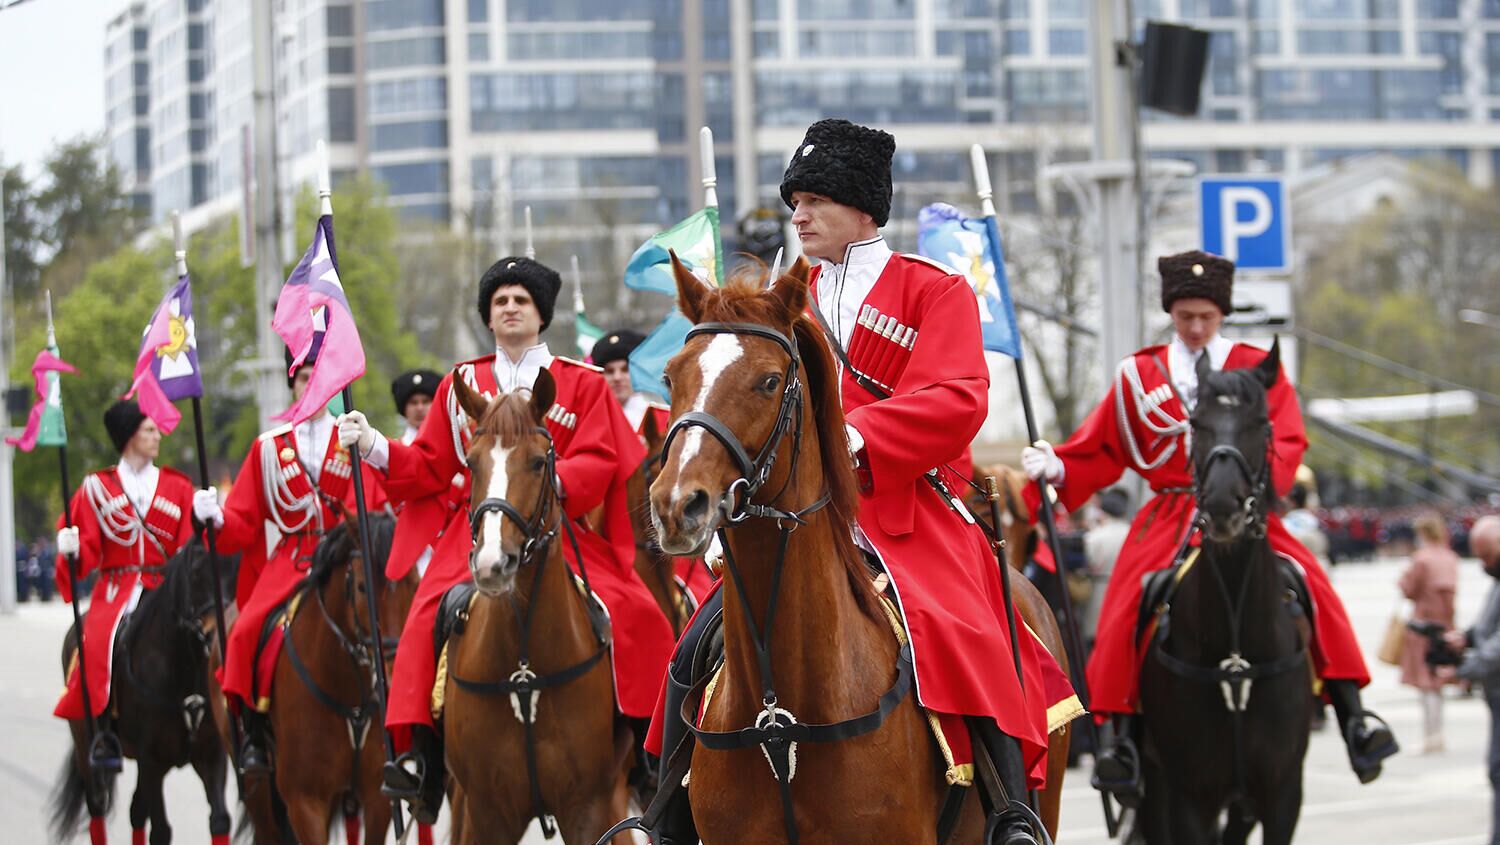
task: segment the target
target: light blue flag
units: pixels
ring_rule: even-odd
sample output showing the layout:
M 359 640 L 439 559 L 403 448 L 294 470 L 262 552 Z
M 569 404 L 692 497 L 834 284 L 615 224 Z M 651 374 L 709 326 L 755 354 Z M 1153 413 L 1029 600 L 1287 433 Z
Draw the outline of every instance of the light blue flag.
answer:
M 925 206 L 919 213 L 918 251 L 922 255 L 947 265 L 966 278 L 974 291 L 978 302 L 984 348 L 1020 360 L 1022 353 L 998 229 L 993 218 L 967 218 L 951 205 L 938 203 Z
M 665 366 L 672 357 L 682 349 L 688 332 L 694 324 L 679 312 L 674 309 L 629 356 L 629 367 L 635 391 L 653 394 L 664 399 L 668 398 L 662 380 Z
M 626 287 L 676 296 L 676 283 L 671 269 L 669 250 L 674 250 L 684 266 L 715 286 L 723 282 L 723 260 L 717 207 L 709 206 L 696 212 L 669 229 L 651 237 L 636 250 L 626 267 L 624 279 Z

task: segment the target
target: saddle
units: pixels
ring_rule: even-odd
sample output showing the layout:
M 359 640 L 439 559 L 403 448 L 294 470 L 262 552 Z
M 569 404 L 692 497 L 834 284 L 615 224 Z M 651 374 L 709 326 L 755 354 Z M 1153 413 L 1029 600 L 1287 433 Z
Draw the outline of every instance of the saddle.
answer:
M 273 681 L 277 664 L 287 632 L 300 606 L 304 591 L 299 590 L 268 614 L 259 635 L 253 663 L 252 688 L 255 693 L 254 709 L 263 713 L 269 712 Z
M 1171 604 L 1178 586 L 1200 557 L 1200 548 L 1194 547 L 1182 558 L 1165 568 L 1148 573 L 1142 579 L 1142 595 L 1139 607 L 1135 631 L 1139 654 L 1144 655 L 1152 637 L 1159 635 L 1163 637 L 1169 635 Z M 1311 625 L 1314 607 L 1308 585 L 1299 567 L 1289 559 L 1278 555 L 1279 574 L 1286 593 L 1287 612 L 1294 618 L 1306 616 Z

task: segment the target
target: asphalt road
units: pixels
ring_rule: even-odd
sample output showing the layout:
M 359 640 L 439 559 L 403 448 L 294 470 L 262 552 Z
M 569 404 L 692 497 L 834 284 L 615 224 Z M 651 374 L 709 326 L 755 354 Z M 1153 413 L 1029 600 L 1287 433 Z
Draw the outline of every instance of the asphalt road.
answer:
M 1440 754 L 1421 755 L 1421 715 L 1415 692 L 1396 683 L 1396 669 L 1372 662 L 1376 678 L 1365 700 L 1390 722 L 1407 749 L 1386 764 L 1384 775 L 1372 785 L 1360 786 L 1349 770 L 1341 741 L 1332 730 L 1313 735 L 1306 768 L 1306 796 L 1297 841 L 1365 845 L 1483 845 L 1487 842 L 1491 795 L 1485 772 L 1488 714 L 1481 699 L 1450 696 L 1446 706 L 1447 750 Z M 61 685 L 56 651 L 70 618 L 64 604 L 23 605 L 18 613 L 0 620 L 0 790 L 0 843 L 50 843 L 45 824 L 45 804 L 68 747 L 65 725 L 50 714 Z M 1393 606 L 1399 561 L 1339 567 L 1333 575 L 1371 660 Z M 1088 788 L 1086 769 L 1071 771 L 1065 793 L 1060 841 L 1074 845 L 1097 845 L 1108 841 L 1095 792 Z M 166 778 L 167 802 L 177 844 L 208 845 L 206 804 L 195 776 L 185 768 Z M 1472 619 L 1490 583 L 1473 562 L 1466 562 L 1459 597 L 1460 624 Z M 119 805 L 109 824 L 110 841 L 127 844 L 131 837 L 125 811 L 135 778 L 131 764 L 119 781 Z M 534 831 L 526 844 L 544 842 Z M 438 842 L 447 840 L 441 827 Z

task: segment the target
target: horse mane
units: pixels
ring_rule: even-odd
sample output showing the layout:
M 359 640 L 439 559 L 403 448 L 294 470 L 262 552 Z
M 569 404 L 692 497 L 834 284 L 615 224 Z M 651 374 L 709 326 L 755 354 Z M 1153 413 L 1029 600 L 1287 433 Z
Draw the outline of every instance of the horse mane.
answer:
M 849 455 L 838 375 L 831 352 L 820 328 L 805 312 L 795 318 L 791 332 L 801 360 L 801 376 L 811 403 L 825 485 L 830 497 L 829 507 L 838 527 L 832 532 L 836 553 L 847 574 L 856 602 L 863 611 L 873 616 L 878 610 L 868 568 L 848 529 L 854 525 L 859 506 L 859 486 Z M 702 301 L 701 321 L 749 322 L 778 327 L 785 318 L 776 302 L 766 294 L 768 272 L 763 263 L 753 262 L 733 272 L 724 285 Z
M 192 562 L 200 555 L 206 555 L 207 551 L 200 537 L 194 536 L 190 541 L 173 554 L 161 568 L 162 582 L 154 589 L 144 591 L 135 611 L 137 618 L 142 619 L 149 618 L 158 612 L 157 605 L 165 603 L 169 613 L 175 613 L 187 603 L 186 593 L 191 589 Z
M 315 549 L 307 577 L 308 582 L 321 586 L 326 584 L 334 569 L 350 561 L 359 541 L 357 517 L 354 513 L 348 513 L 340 524 L 322 538 Z M 368 516 L 372 544 L 371 565 L 377 590 L 384 586 L 386 565 L 391 548 L 395 527 L 395 518 L 384 512 L 370 512 Z
M 497 438 L 504 448 L 514 447 L 522 437 L 532 433 L 537 425 L 531 411 L 530 390 L 524 388 L 502 394 L 491 401 L 478 423 L 477 430 Z

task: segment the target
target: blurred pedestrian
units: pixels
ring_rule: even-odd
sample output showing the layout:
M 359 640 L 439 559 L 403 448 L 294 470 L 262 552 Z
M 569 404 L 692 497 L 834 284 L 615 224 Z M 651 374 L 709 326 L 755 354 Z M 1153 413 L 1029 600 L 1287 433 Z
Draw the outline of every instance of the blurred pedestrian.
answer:
M 1128 493 L 1118 487 L 1105 490 L 1097 496 L 1098 518 L 1085 534 L 1084 543 L 1088 574 L 1093 584 L 1082 617 L 1083 634 L 1088 644 L 1092 646 L 1105 588 L 1113 571 L 1116 559 L 1127 538 L 1130 529 Z
M 1436 512 L 1426 512 L 1414 519 L 1413 530 L 1418 544 L 1398 582 L 1398 588 L 1413 604 L 1412 621 L 1440 626 L 1444 631 L 1453 629 L 1459 558 L 1450 546 L 1445 520 Z M 1416 688 L 1421 696 L 1425 730 L 1424 753 L 1434 753 L 1444 750 L 1441 689 L 1447 679 L 1427 660 L 1431 645 L 1427 638 L 1408 629 L 1401 657 L 1401 683 Z
M 1468 649 L 1456 672 L 1460 678 L 1481 683 L 1490 714 L 1490 739 L 1488 759 L 1488 773 L 1492 788 L 1492 823 L 1490 845 L 1500 845 L 1500 583 L 1492 585 L 1476 624 L 1466 632 L 1452 631 L 1449 635 L 1449 645 L 1456 649 Z M 1500 582 L 1500 516 L 1486 516 L 1476 522 L 1470 534 L 1471 548 L 1488 575 Z

